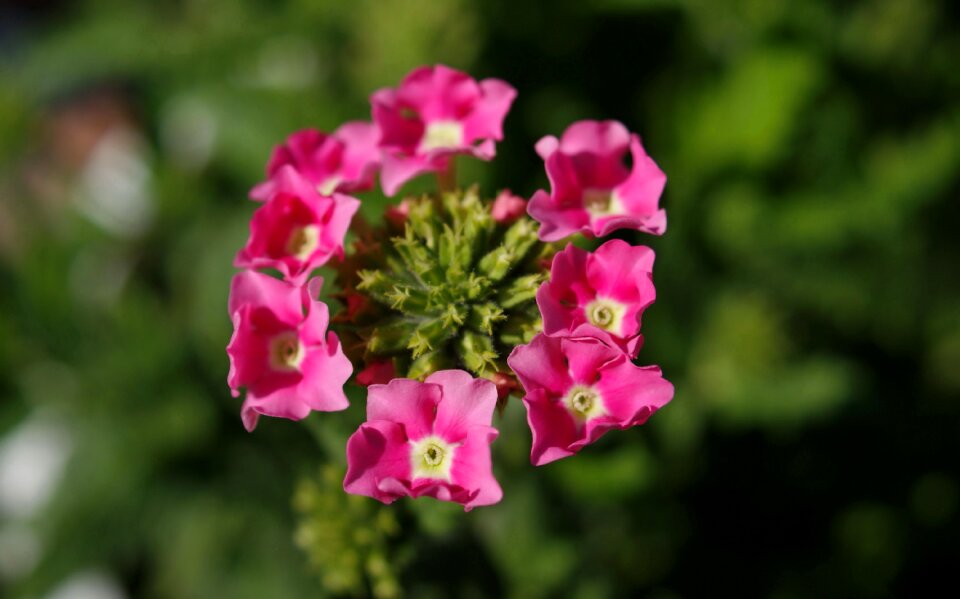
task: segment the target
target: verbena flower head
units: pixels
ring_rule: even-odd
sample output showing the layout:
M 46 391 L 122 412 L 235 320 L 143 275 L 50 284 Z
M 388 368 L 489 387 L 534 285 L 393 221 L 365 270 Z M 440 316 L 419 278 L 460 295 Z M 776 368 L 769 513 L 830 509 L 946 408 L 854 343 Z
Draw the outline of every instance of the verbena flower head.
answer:
M 275 193 L 278 176 L 283 166 L 291 166 L 323 196 L 329 196 L 335 192 L 347 193 L 371 189 L 380 160 L 379 141 L 379 130 L 371 123 L 354 121 L 346 123 L 329 135 L 314 129 L 305 129 L 291 134 L 285 142 L 274 149 L 266 168 L 267 180 L 255 186 L 249 194 L 252 199 L 263 201 L 269 200 Z
M 493 383 L 460 370 L 447 370 L 434 373 L 423 382 L 407 379 L 395 379 L 386 385 L 374 385 L 369 388 L 367 403 L 367 420 L 349 439 L 347 445 L 348 468 L 343 487 L 348 492 L 372 497 L 388 504 L 399 498 L 427 496 L 463 504 L 465 510 L 499 502 L 503 493 L 492 472 L 490 445 L 499 433 L 491 425 L 498 394 Z
M 540 238 L 546 241 L 556 241 L 577 233 L 600 237 L 607 236 L 614 230 L 628 228 L 659 235 L 666 231 L 666 212 L 659 208 L 659 199 L 666 182 L 666 176 L 644 150 L 638 136 L 629 132 L 624 125 L 616 121 L 587 121 L 572 124 L 560 138 L 546 136 L 537 143 L 537 152 L 545 160 L 547 173 L 552 187 L 550 193 L 540 190 L 530 199 L 529 214 L 541 223 Z M 625 162 L 628 153 L 633 163 L 629 167 Z
M 495 142 L 503 138 L 502 123 L 517 93 L 513 87 L 499 79 L 488 79 L 478 82 L 465 73 L 440 65 L 420 67 L 406 76 L 397 88 L 380 89 L 371 96 L 373 120 L 381 131 L 380 145 L 384 152 L 381 182 L 385 193 L 392 196 L 404 182 L 421 173 L 445 171 L 452 155 L 464 153 L 487 161 L 495 156 Z
M 227 348 L 230 364 L 228 383 L 234 396 L 238 396 L 241 387 L 246 387 L 246 396 L 241 412 L 244 425 L 251 432 L 256 426 L 259 415 L 264 415 L 298 420 L 307 416 L 310 411 L 335 411 L 344 409 L 349 405 L 342 388 L 354 369 L 344 354 L 336 335 L 328 330 L 328 308 L 316 298 L 323 281 L 318 278 L 301 288 L 256 272 L 245 271 L 236 275 L 232 282 L 228 309 L 234 325 L 234 333 Z
M 353 255 L 340 265 L 337 282 L 347 296 L 357 294 L 367 298 L 363 309 L 344 321 L 351 329 L 350 355 L 369 365 L 390 359 L 398 375 L 419 379 L 445 368 L 463 368 L 478 376 L 489 377 L 508 370 L 504 359 L 512 347 L 530 339 L 541 328 L 535 298 L 537 289 L 546 276 L 545 268 L 553 250 L 537 240 L 534 223 L 524 216 L 512 222 L 498 222 L 493 218 L 490 202 L 481 200 L 475 189 L 407 200 L 407 216 L 400 223 L 371 230 L 357 241 Z
M 525 390 L 524 402 L 533 436 L 531 462 L 538 466 L 572 455 L 613 429 L 624 429 L 642 424 L 673 397 L 673 386 L 662 377 L 660 369 L 655 366 L 640 367 L 633 364 L 623 352 L 580 329 L 570 336 L 555 337 L 539 334 L 527 345 L 516 347 L 507 362 L 519 378 Z
M 343 410 L 347 405 L 344 386 L 355 371 L 354 382 L 367 387 L 367 419 L 348 440 L 345 491 L 390 503 L 401 497 L 427 496 L 462 504 L 465 510 L 498 502 L 503 494 L 491 470 L 491 443 L 499 434 L 492 424 L 494 410 L 522 393 L 533 438 L 531 459 L 537 466 L 576 453 L 610 430 L 637 426 L 672 398 L 673 388 L 656 366 L 640 367 L 632 363 L 642 343 L 639 319 L 654 298 L 652 249 L 609 240 L 594 251 L 553 242 L 578 233 L 589 239 L 623 228 L 662 234 L 667 220 L 658 202 L 666 177 L 644 151 L 638 138 L 616 121 L 580 121 L 558 138 L 546 136 L 537 145 L 551 183 L 551 192 L 537 191 L 529 202 L 506 189 L 489 199 L 475 186 L 460 187 L 456 179 L 456 156 L 492 159 L 516 90 L 496 78 L 478 82 L 466 74 L 441 65 L 414 69 L 397 87 L 379 90 L 371 96 L 373 123 L 349 122 L 329 135 L 308 128 L 295 133 L 273 151 L 264 180 L 249 195 L 263 203 L 253 214 L 249 239 L 234 263 L 245 270 L 234 278 L 228 308 L 235 330 L 227 350 L 230 359 L 229 386 L 235 396 L 246 387 L 241 420 L 252 431 L 260 414 L 300 420 L 313 411 Z M 436 173 L 437 190 L 384 205 L 382 219 L 354 218 L 361 201 L 344 194 L 371 189 L 377 171 L 388 196 L 419 173 Z M 343 305 L 328 324 L 328 307 L 318 299 L 320 280 L 309 278 L 323 264 L 336 270 L 332 296 Z M 281 280 L 254 270 L 279 271 Z M 343 248 L 349 227 L 353 242 Z
M 301 284 L 316 267 L 323 265 L 334 255 L 342 255 L 344 238 L 353 216 L 359 207 L 359 200 L 339 193 L 333 193 L 330 197 L 319 194 L 314 187 L 291 166 L 285 164 L 277 173 L 269 200 L 256 210 L 251 221 L 251 232 L 247 244 L 237 255 L 235 265 L 240 268 L 274 268 L 294 283 Z
M 605 243 L 592 253 L 572 245 L 568 246 L 554 257 L 549 281 L 542 285 L 537 294 L 537 302 L 542 315 L 544 332 L 549 335 L 568 335 L 583 325 L 594 329 L 593 334 L 602 337 L 622 348 L 632 357 L 636 355 L 642 344 L 640 333 L 640 319 L 644 309 L 655 300 L 656 294 L 652 279 L 654 252 L 645 246 L 632 246 L 621 240 L 614 239 Z

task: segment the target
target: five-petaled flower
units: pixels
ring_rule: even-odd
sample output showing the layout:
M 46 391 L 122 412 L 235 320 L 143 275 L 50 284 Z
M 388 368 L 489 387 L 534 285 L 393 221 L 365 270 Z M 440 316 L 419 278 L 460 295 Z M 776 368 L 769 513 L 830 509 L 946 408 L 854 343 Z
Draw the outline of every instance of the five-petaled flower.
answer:
M 642 424 L 673 397 L 673 386 L 662 377 L 660 369 L 655 366 L 640 367 L 632 364 L 625 354 L 581 328 L 568 337 L 552 337 L 539 334 L 529 344 L 516 347 L 508 359 L 508 363 L 520 380 L 526 392 L 524 400 L 533 437 L 531 462 L 538 466 L 572 455 L 613 429 L 624 429 Z
M 416 497 L 427 496 L 463 504 L 466 512 L 475 507 L 497 503 L 502 498 L 502 491 L 491 471 L 490 445 L 499 433 L 490 425 L 497 400 L 496 386 L 488 380 L 475 378 L 461 369 L 434 372 L 422 382 L 409 379 L 395 379 L 386 385 L 371 385 L 368 392 L 366 421 L 349 439 L 347 445 L 348 468 L 343 487 L 349 493 L 369 496 L 388 504 L 404 496 Z
M 379 131 L 372 123 L 353 121 L 344 124 L 330 135 L 314 129 L 306 129 L 292 133 L 284 143 L 275 147 L 266 168 L 267 180 L 255 186 L 250 193 L 251 198 L 260 201 L 269 200 L 275 193 L 278 175 L 283 166 L 291 166 L 323 196 L 329 196 L 335 192 L 349 193 L 371 189 L 380 160 Z
M 246 387 L 246 397 L 241 410 L 242 423 L 251 432 L 256 426 L 259 415 L 264 415 L 299 420 L 307 416 L 310 411 L 339 411 L 349 406 L 343 387 L 354 369 L 344 354 L 336 334 L 328 331 L 328 307 L 317 299 L 322 280 L 317 277 L 301 288 L 260 273 L 245 270 L 235 276 L 232 282 L 228 309 L 234 325 L 234 333 L 227 348 L 230 364 L 228 383 L 234 396 L 238 396 L 240 387 Z
M 618 229 L 628 228 L 659 235 L 666 231 L 666 212 L 659 208 L 659 199 L 666 182 L 666 176 L 644 150 L 638 136 L 629 132 L 624 125 L 616 121 L 580 121 L 571 125 L 560 138 L 546 136 L 537 143 L 537 152 L 545 160 L 546 171 L 551 184 L 551 193 L 538 190 L 530 200 L 528 213 L 541 224 L 539 235 L 543 241 L 557 241 L 575 233 L 603 237 Z M 629 169 L 624 161 L 628 152 L 633 160 Z
M 240 268 L 274 268 L 295 284 L 303 283 L 313 269 L 326 263 L 333 255 L 342 256 L 344 237 L 360 202 L 355 198 L 335 192 L 330 196 L 322 195 L 290 165 L 283 165 L 275 176 L 271 198 L 254 213 L 250 226 L 251 232 L 246 245 L 237 255 L 234 265 Z
M 591 253 L 570 244 L 553 258 L 550 280 L 541 286 L 536 295 L 543 321 L 543 330 L 548 335 L 570 334 L 581 325 L 593 327 L 595 336 L 609 336 L 609 341 L 624 349 L 630 357 L 635 357 L 642 344 L 640 332 L 640 320 L 643 310 L 654 301 L 656 294 L 652 279 L 654 252 L 646 246 L 632 246 L 621 240 L 614 239 L 607 242 Z
M 422 173 L 446 171 L 451 155 L 467 154 L 487 161 L 495 156 L 495 141 L 501 141 L 503 121 L 516 95 L 515 89 L 500 79 L 486 79 L 478 82 L 465 73 L 440 65 L 432 67 L 421 67 L 408 74 L 397 88 L 380 89 L 371 96 L 373 119 L 381 132 L 380 145 L 384 152 L 381 175 L 381 183 L 386 194 L 393 195 L 403 183 Z

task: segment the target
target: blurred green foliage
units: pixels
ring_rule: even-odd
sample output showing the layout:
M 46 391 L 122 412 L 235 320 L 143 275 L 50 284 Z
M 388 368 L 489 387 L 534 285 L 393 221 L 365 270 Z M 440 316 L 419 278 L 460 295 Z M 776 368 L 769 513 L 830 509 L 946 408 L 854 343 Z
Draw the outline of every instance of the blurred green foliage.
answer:
M 947 0 L 778 3 L 761 0 L 567 0 L 539 3 L 408 0 L 182 0 L 164 3 L 90 0 L 73 3 L 15 3 L 3 13 L 0 91 L 0 595 L 44 597 L 84 572 L 98 573 L 128 596 L 189 598 L 351 595 L 434 597 L 674 597 L 724 594 L 779 597 L 920 595 L 953 576 L 960 525 L 956 436 L 960 418 L 960 81 L 960 10 Z M 367 95 L 418 65 L 438 62 L 510 81 L 520 91 L 493 164 L 462 163 L 462 181 L 478 180 L 487 195 L 504 186 L 526 196 L 547 183 L 532 143 L 580 118 L 617 118 L 642 134 L 648 150 L 667 173 L 668 232 L 663 238 L 625 237 L 655 247 L 658 301 L 645 315 L 642 363 L 658 363 L 677 388 L 676 399 L 641 429 L 610 435 L 578 456 L 537 470 L 528 464 L 529 438 L 520 402 L 512 401 L 500 420 L 494 469 L 506 493 L 502 504 L 468 513 L 431 500 L 381 505 L 338 492 L 344 440 L 363 418 L 363 390 L 351 388 L 352 408 L 343 414 L 314 414 L 303 424 L 263 419 L 255 434 L 245 434 L 224 381 L 230 324 L 225 309 L 233 253 L 244 243 L 252 205 L 244 199 L 274 144 L 299 127 L 335 128 L 343 120 L 368 117 Z M 386 201 L 374 194 L 363 207 L 374 218 Z

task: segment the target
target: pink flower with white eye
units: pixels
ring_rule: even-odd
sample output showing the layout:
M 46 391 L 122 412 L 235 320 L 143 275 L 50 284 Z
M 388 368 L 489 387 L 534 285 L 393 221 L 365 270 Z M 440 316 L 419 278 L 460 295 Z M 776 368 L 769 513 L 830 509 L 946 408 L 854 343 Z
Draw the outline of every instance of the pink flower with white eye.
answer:
M 305 287 L 297 287 L 257 272 L 245 271 L 236 275 L 232 281 L 228 308 L 235 330 L 226 351 L 231 361 L 227 382 L 234 396 L 238 396 L 240 387 L 246 387 L 246 396 L 241 409 L 241 418 L 248 432 L 255 429 L 259 415 L 301 420 L 312 411 L 340 411 L 349 405 L 343 389 L 353 370 L 335 334 L 328 331 L 328 307 L 317 298 L 323 279 L 315 278 Z
M 631 363 L 624 353 L 597 338 L 581 336 L 578 330 L 573 337 L 550 337 L 539 333 L 529 344 L 516 347 L 508 358 L 508 363 L 520 380 L 526 392 L 524 402 L 533 436 L 531 462 L 538 466 L 572 455 L 613 429 L 624 429 L 642 424 L 657 410 L 672 399 L 674 390 L 672 385 L 662 377 L 660 369 L 655 366 L 639 367 Z
M 581 326 L 591 327 L 602 337 L 626 351 L 630 357 L 635 357 L 641 346 L 640 321 L 643 310 L 655 301 L 656 294 L 652 279 L 654 252 L 646 246 L 632 246 L 623 241 L 614 239 L 604 243 L 593 254 L 571 244 L 553 258 L 550 280 L 541 285 L 537 293 L 537 302 L 542 316 L 544 333 L 548 335 L 568 335 Z
M 452 154 L 468 154 L 486 161 L 495 156 L 495 142 L 503 138 L 502 123 L 516 95 L 516 90 L 506 82 L 496 79 L 488 79 L 478 82 L 465 73 L 441 65 L 420 67 L 408 74 L 397 88 L 380 89 L 371 96 L 373 120 L 381 131 L 380 147 L 384 150 L 381 183 L 386 194 L 392 196 L 404 182 L 422 173 L 445 171 Z
M 373 187 L 375 174 L 380 162 L 379 131 L 372 123 L 353 121 L 344 124 L 330 135 L 313 129 L 306 129 L 292 133 L 284 143 L 275 147 L 266 168 L 267 180 L 255 186 L 250 193 L 252 200 L 265 201 L 274 195 L 277 184 L 276 178 L 283 166 L 290 165 L 323 196 L 329 196 L 335 192 L 348 193 L 367 190 Z
M 542 224 L 538 237 L 544 241 L 556 241 L 578 232 L 588 235 L 603 237 L 618 229 L 633 229 L 657 235 L 663 234 L 666 227 L 666 214 L 659 206 L 659 199 L 666 182 L 666 176 L 644 150 L 638 136 L 631 133 L 618 121 L 587 121 L 573 123 L 560 138 L 546 136 L 537 143 L 536 150 L 545 161 L 547 174 L 551 184 L 551 192 L 537 191 L 529 202 L 529 215 Z M 623 162 L 628 152 L 632 158 L 632 165 L 629 169 Z
M 509 190 L 503 190 L 498 194 L 493 203 L 491 209 L 491 213 L 494 220 L 499 223 L 506 224 L 514 222 L 526 213 L 527 203 L 525 199 L 515 195 Z
M 334 255 L 342 257 L 344 237 L 352 219 L 360 204 L 358 199 L 335 192 L 331 197 L 323 196 L 291 166 L 285 164 L 276 174 L 273 194 L 267 202 L 255 211 L 251 221 L 251 233 L 246 245 L 237 255 L 234 265 L 240 268 L 275 268 L 294 284 L 302 284 L 313 269 L 324 264 Z
M 461 503 L 467 512 L 474 507 L 498 503 L 503 493 L 492 472 L 490 445 L 499 433 L 491 425 L 497 394 L 495 385 L 487 379 L 476 379 L 461 369 L 435 372 L 422 382 L 409 379 L 395 379 L 386 385 L 371 385 L 368 392 L 367 420 L 349 439 L 347 445 L 348 467 L 343 488 L 349 493 L 368 496 L 389 504 L 399 498 L 429 496 L 440 500 Z

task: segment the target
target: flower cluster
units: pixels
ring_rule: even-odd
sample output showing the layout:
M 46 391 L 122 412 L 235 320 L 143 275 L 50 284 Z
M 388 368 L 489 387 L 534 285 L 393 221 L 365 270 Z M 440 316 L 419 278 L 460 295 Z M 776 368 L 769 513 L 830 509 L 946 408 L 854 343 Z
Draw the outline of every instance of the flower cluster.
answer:
M 329 135 L 312 129 L 296 132 L 272 152 L 263 181 L 249 195 L 261 204 L 252 215 L 249 240 L 237 255 L 228 308 L 235 330 L 227 350 L 230 360 L 229 385 L 235 396 L 247 389 L 241 415 L 247 430 L 253 430 L 260 415 L 300 420 L 313 411 L 340 411 L 349 405 L 343 388 L 350 378 L 367 387 L 367 419 L 348 440 L 345 491 L 390 503 L 401 497 L 429 496 L 471 508 L 498 502 L 503 494 L 492 472 L 490 446 L 498 434 L 492 419 L 512 394 L 522 395 L 533 437 L 531 460 L 537 466 L 574 454 L 610 430 L 640 425 L 672 398 L 673 388 L 657 367 L 633 364 L 642 344 L 641 314 L 654 300 L 652 249 L 612 238 L 593 251 L 559 241 L 580 233 L 587 241 L 624 228 L 662 235 L 667 221 L 658 203 L 666 178 L 634 135 L 616 121 L 579 121 L 559 137 L 545 136 L 535 147 L 544 161 L 551 190 L 538 190 L 529 201 L 506 190 L 486 201 L 476 187 L 457 187 L 455 166 L 458 155 L 493 160 L 516 90 L 498 79 L 477 80 L 443 65 L 415 69 L 397 86 L 372 94 L 372 122 L 348 122 Z M 376 227 L 354 218 L 361 202 L 350 194 L 372 190 L 378 177 L 385 195 L 392 196 L 409 180 L 426 172 L 436 175 L 437 192 L 391 204 Z M 327 263 L 337 271 L 333 295 L 343 306 L 332 318 L 319 294 L 323 281 L 312 273 Z M 344 249 L 348 230 L 354 242 Z

